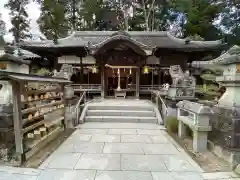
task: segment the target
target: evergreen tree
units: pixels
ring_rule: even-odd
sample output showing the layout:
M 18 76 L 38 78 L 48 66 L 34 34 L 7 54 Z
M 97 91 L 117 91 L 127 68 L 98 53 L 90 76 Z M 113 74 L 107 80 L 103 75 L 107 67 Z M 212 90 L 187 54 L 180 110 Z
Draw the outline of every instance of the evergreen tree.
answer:
M 228 32 L 225 34 L 227 41 L 231 44 L 236 44 L 240 45 L 240 0 L 222 0 L 221 2 L 222 8 L 223 6 L 223 11 L 221 14 L 221 21 L 220 26 L 223 26 L 224 31 Z
M 167 31 L 172 23 L 177 17 L 177 16 L 174 12 L 173 14 L 174 8 L 173 10 L 172 2 L 167 0 L 138 0 L 135 4 L 135 8 L 134 15 L 130 23 L 132 27 L 132 30 L 138 30 L 159 31 Z
M 3 36 L 5 35 L 6 31 L 6 24 L 2 19 L 1 12 L 0 14 L 0 46 L 5 44 L 5 42 Z
M 30 2 L 27 0 L 9 0 L 7 4 L 4 6 L 10 10 L 10 14 L 9 14 L 11 18 L 12 28 L 8 31 L 13 33 L 14 40 L 17 44 L 18 43 L 24 39 L 25 39 L 32 36 L 31 35 L 29 32 L 29 26 L 28 15 L 26 11 L 26 5 Z
M 215 0 L 173 0 L 175 7 L 179 14 L 179 27 L 180 25 L 182 30 L 184 38 L 185 37 L 198 35 L 201 37 L 206 40 L 214 40 L 219 39 L 222 35 L 221 31 L 214 23 L 220 15 L 222 11 L 222 7 L 218 4 L 213 1 Z
M 68 2 L 65 0 L 41 0 L 39 2 L 41 6 L 41 13 L 39 18 L 37 22 L 38 22 L 40 29 L 40 30 L 46 37 L 48 39 L 54 40 L 55 43 L 57 43 L 57 39 L 68 36 L 68 32 L 71 28 L 71 22 L 69 22 L 67 18 Z

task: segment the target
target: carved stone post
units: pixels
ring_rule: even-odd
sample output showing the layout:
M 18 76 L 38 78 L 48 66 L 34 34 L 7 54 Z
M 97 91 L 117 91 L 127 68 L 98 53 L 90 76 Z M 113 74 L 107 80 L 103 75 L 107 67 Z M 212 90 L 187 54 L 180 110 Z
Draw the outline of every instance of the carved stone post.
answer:
M 74 108 L 71 103 L 71 99 L 72 99 L 74 95 L 74 91 L 72 87 L 70 86 L 65 86 L 64 89 L 64 98 L 65 102 L 64 115 L 64 120 L 65 128 L 69 129 L 74 128 L 73 119 L 73 117 L 74 113 L 72 109 Z

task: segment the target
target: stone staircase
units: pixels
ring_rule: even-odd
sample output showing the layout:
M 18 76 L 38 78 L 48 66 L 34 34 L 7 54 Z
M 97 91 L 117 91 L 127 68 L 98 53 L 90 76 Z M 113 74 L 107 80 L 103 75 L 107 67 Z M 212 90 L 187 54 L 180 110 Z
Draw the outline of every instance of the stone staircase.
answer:
M 155 107 L 150 103 L 146 103 L 146 101 L 136 100 L 105 100 L 105 103 L 93 103 L 88 105 L 87 108 L 85 115 L 84 121 L 87 122 L 124 122 L 137 123 L 135 122 L 144 123 L 158 123 L 158 118 Z

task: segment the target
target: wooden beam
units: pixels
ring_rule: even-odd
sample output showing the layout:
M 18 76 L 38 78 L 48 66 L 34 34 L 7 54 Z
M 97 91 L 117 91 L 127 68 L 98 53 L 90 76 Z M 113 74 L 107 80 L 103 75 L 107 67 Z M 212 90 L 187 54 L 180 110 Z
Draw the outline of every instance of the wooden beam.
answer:
M 16 152 L 17 158 L 21 165 L 24 160 L 25 162 L 25 155 L 23 147 L 23 136 L 21 132 L 22 128 L 22 123 L 21 106 L 21 85 L 20 83 L 16 81 L 12 81 L 12 85 L 13 103 L 13 112 L 14 130 L 15 142 Z

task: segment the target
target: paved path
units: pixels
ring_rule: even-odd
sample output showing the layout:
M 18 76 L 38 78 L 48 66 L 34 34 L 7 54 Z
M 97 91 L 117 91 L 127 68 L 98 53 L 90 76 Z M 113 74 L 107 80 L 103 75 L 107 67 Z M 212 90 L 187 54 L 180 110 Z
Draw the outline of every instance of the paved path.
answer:
M 229 172 L 223 173 L 204 173 L 201 169 L 169 136 L 165 131 L 163 127 L 156 124 L 112 123 L 86 123 L 79 126 L 77 130 L 37 169 L 26 169 L 20 168 L 0 167 L 0 180 L 201 180 L 205 179 L 212 180 L 240 180 L 240 178 L 235 178 L 234 174 Z

